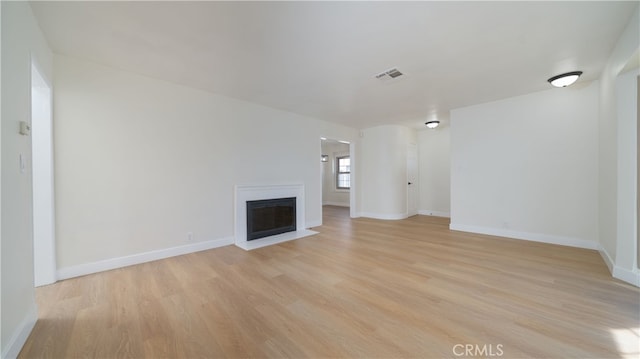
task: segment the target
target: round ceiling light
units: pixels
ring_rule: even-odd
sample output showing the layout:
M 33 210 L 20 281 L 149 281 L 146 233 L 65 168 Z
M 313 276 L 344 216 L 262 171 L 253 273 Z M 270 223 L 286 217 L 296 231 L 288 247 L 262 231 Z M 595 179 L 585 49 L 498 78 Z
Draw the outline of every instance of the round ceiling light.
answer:
M 550 84 L 556 87 L 566 87 L 572 84 L 577 81 L 580 76 L 583 72 L 581 71 L 573 71 L 575 72 L 570 72 L 562 74 L 549 78 L 548 81 Z
M 440 121 L 438 120 L 433 120 L 425 123 L 426 126 L 431 129 L 435 129 L 439 125 Z

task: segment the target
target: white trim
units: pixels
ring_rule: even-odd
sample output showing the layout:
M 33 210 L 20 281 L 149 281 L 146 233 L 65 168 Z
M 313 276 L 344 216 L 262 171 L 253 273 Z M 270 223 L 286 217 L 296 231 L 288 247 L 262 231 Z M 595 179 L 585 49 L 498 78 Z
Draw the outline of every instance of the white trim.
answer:
M 581 248 L 597 250 L 599 246 L 596 242 L 578 238 L 545 234 L 537 233 L 523 232 L 511 230 L 476 226 L 450 223 L 450 229 L 459 231 L 476 233 L 502 237 L 554 244 L 562 245 Z
M 632 270 L 625 269 L 615 265 L 612 274 L 613 277 L 628 283 L 637 287 L 640 287 L 640 272 L 636 269 Z
M 327 201 L 322 203 L 323 207 L 325 205 L 337 206 L 344 207 L 350 207 L 350 203 L 340 202 Z
M 11 337 L 3 351 L 1 357 L 4 359 L 13 359 L 17 357 L 22 349 L 34 327 L 38 319 L 38 314 L 37 305 L 33 308 L 20 323 Z
M 323 223 L 322 220 L 315 220 L 311 221 L 308 221 L 306 222 L 307 228 L 312 228 L 322 226 Z
M 31 163 L 32 185 L 32 209 L 34 272 L 34 283 L 35 287 L 51 284 L 57 282 L 56 273 L 55 213 L 53 140 L 52 89 L 50 82 L 42 73 L 37 56 L 31 52 L 31 86 L 30 90 L 31 106 L 30 120 L 32 125 L 31 142 L 32 154 Z M 33 110 L 40 107 L 39 111 Z
M 357 203 L 356 199 L 357 177 L 357 166 L 356 150 L 355 143 L 351 142 L 349 146 L 349 153 L 351 160 L 351 173 L 350 178 L 351 184 L 351 188 L 349 192 L 350 214 L 350 218 L 355 218 L 359 217 L 358 210 L 360 208 L 356 208 Z
M 625 269 L 619 266 L 615 265 L 614 261 L 610 256 L 608 252 L 601 246 L 599 246 L 598 250 L 605 263 L 606 264 L 611 275 L 613 277 L 640 288 L 640 271 L 637 269 L 631 270 Z
M 349 193 L 351 190 L 351 183 L 353 183 L 351 175 L 353 165 L 350 165 L 350 172 L 349 170 L 350 178 L 350 188 L 337 188 L 338 166 L 338 160 L 337 162 L 338 157 L 348 157 L 352 163 L 350 149 L 350 143 L 349 146 L 349 151 L 345 152 L 333 152 L 332 163 L 332 173 L 331 171 L 332 179 L 332 192 L 337 193 Z
M 219 239 L 200 242 L 136 254 L 122 257 L 115 258 L 63 268 L 57 270 L 57 276 L 59 280 L 67 279 L 95 273 L 162 259 L 215 248 L 233 244 L 234 240 L 232 236 Z
M 244 241 L 236 242 L 235 245 L 245 250 L 250 250 L 281 243 L 302 238 L 314 235 L 319 233 L 319 232 L 308 230 L 296 230 L 298 231 L 287 232 L 280 234 L 267 237 L 258 240 Z
M 450 212 L 437 211 L 433 210 L 426 210 L 420 209 L 422 210 L 418 210 L 418 214 L 421 215 L 434 216 L 439 217 L 443 217 L 450 218 Z
M 396 220 L 405 219 L 408 217 L 407 213 L 393 214 L 382 214 L 367 212 L 360 212 L 359 214 L 358 212 L 358 217 L 364 217 L 376 219 L 387 220 Z
M 605 263 L 607 266 L 610 273 L 613 273 L 614 263 L 612 259 L 608 253 L 603 247 L 599 245 L 598 250 Z

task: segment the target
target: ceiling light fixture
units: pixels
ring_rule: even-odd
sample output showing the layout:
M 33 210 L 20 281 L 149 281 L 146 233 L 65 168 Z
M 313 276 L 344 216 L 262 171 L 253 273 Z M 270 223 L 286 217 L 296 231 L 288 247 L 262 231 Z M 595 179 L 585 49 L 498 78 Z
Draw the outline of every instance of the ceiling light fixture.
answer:
M 439 126 L 440 121 L 438 120 L 433 120 L 425 123 L 426 126 L 431 129 L 434 129 Z
M 548 82 L 552 85 L 556 87 L 566 87 L 572 84 L 577 81 L 580 76 L 583 72 L 581 71 L 574 71 L 555 76 L 548 79 Z

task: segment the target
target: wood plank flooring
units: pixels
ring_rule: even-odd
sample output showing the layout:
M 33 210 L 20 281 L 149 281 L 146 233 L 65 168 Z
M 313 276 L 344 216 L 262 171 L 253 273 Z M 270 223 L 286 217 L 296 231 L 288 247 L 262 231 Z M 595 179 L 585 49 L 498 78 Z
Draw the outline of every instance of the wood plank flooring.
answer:
M 348 218 L 348 208 L 324 207 L 324 225 L 316 228 L 321 234 L 247 252 L 234 246 L 225 247 L 68 280 L 36 289 L 40 317 L 19 358 L 266 358 L 375 358 L 454 358 L 458 357 L 549 358 L 639 358 L 640 290 L 611 277 L 597 251 L 448 231 L 448 219 L 422 216 L 396 221 Z

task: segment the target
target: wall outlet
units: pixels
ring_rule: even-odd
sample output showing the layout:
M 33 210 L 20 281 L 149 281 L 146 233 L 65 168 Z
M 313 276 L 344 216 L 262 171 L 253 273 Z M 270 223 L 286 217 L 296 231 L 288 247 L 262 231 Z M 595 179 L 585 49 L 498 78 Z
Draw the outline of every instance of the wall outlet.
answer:
M 193 239 L 193 232 L 188 232 L 187 235 L 187 241 L 192 241 Z

